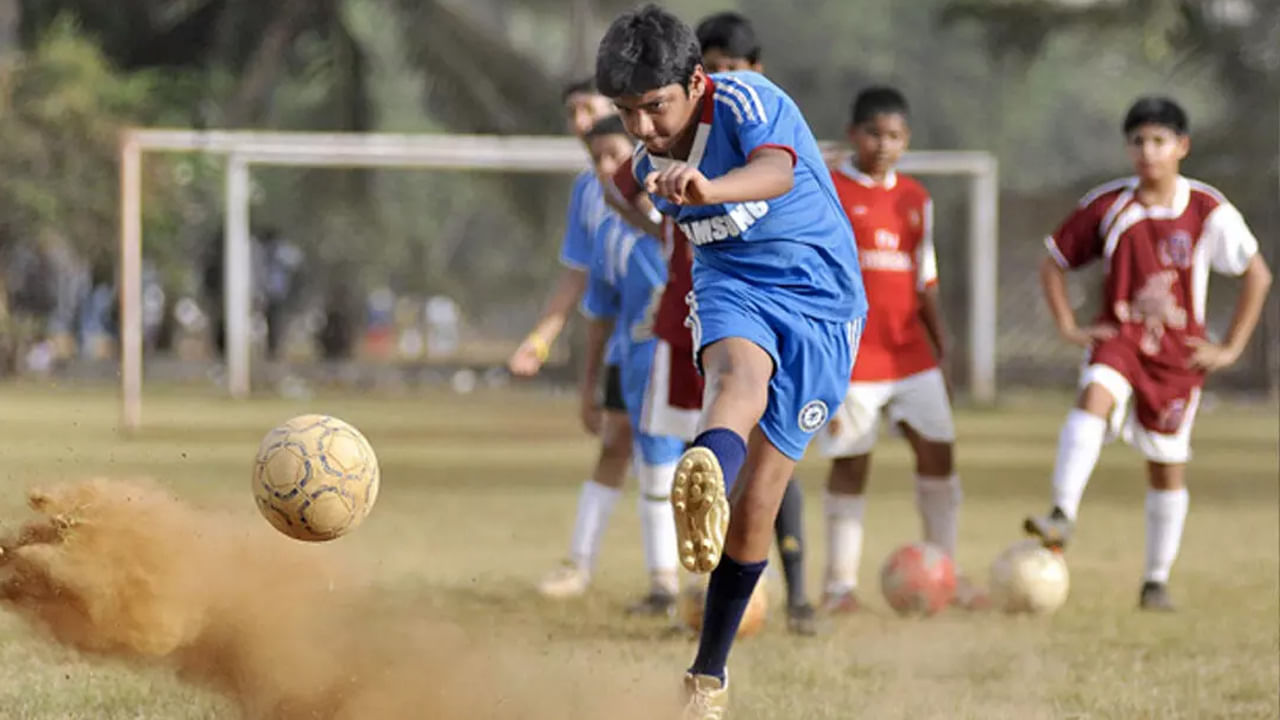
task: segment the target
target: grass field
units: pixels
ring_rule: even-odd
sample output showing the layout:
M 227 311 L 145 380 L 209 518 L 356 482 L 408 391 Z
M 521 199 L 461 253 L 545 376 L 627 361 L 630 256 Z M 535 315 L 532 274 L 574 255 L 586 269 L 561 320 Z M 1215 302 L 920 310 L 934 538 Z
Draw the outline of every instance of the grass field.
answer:
M 873 471 L 863 582 L 870 611 L 834 625 L 819 640 L 792 639 L 776 614 L 762 635 L 740 644 L 733 658 L 735 719 L 950 718 L 1274 718 L 1280 715 L 1280 511 L 1277 446 L 1280 430 L 1274 405 L 1220 406 L 1205 409 L 1196 430 L 1189 522 L 1171 587 L 1182 611 L 1168 616 L 1135 612 L 1143 551 L 1143 478 L 1138 457 L 1122 445 L 1107 449 L 1084 501 L 1078 540 L 1071 553 L 1072 595 L 1065 609 L 1048 619 L 950 613 L 926 621 L 892 617 L 874 591 L 876 563 L 895 545 L 918 536 L 907 454 L 898 439 L 885 440 Z M 590 467 L 594 445 L 576 429 L 572 399 L 533 392 L 423 393 L 397 397 L 324 396 L 306 403 L 267 399 L 237 404 L 203 392 L 157 390 L 146 397 L 146 429 L 128 441 L 116 435 L 116 394 L 104 389 L 2 386 L 0 394 L 0 522 L 10 529 L 25 516 L 24 493 L 28 486 L 95 476 L 154 477 L 192 503 L 255 514 L 247 487 L 250 462 L 262 432 L 294 413 L 316 410 L 343 416 L 365 431 L 380 455 L 384 485 L 376 509 L 361 530 L 334 545 L 370 570 L 381 591 L 455 623 L 501 653 L 546 665 L 581 663 L 675 681 L 694 649 L 688 640 L 664 637 L 661 624 L 624 619 L 621 607 L 645 586 L 633 495 L 620 506 L 606 540 L 595 590 L 587 599 L 559 605 L 537 599 L 531 586 L 564 552 L 578 486 Z M 181 683 L 163 668 L 85 659 L 45 640 L 15 616 L 0 611 L 0 718 L 184 719 L 235 717 L 225 700 Z M 979 578 L 998 551 L 1015 538 L 1021 516 L 1044 508 L 1056 434 L 1067 399 L 1059 396 L 960 414 L 958 457 L 966 488 L 959 561 Z M 821 464 L 811 459 L 800 470 L 809 497 L 810 585 L 816 595 L 822 567 Z

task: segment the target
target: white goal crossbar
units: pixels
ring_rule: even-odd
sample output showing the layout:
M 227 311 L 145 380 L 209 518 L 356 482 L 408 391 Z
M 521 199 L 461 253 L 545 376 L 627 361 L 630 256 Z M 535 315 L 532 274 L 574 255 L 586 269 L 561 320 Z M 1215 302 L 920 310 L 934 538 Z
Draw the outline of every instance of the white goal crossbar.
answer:
M 269 132 L 130 128 L 122 132 L 120 147 L 120 256 L 119 261 L 122 428 L 129 431 L 141 426 L 142 362 L 143 358 L 141 265 L 142 231 L 141 162 L 146 152 L 196 152 L 225 156 L 224 285 L 227 379 L 230 395 L 245 398 L 250 392 L 251 319 L 250 168 L 255 165 L 312 167 L 389 168 L 515 172 L 579 172 L 588 162 L 581 143 L 573 137 Z M 991 153 L 972 151 L 907 152 L 900 167 L 911 173 L 960 175 L 969 177 L 970 390 L 973 400 L 987 405 L 995 400 L 998 167 Z M 838 154 L 843 145 L 828 141 L 823 150 Z

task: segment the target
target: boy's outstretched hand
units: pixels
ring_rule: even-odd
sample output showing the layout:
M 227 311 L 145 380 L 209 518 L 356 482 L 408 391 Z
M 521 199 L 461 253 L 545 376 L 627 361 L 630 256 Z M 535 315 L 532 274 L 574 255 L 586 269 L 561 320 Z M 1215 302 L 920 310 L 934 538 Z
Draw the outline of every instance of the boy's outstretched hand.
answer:
M 708 205 L 716 202 L 710 195 L 712 183 L 697 168 L 682 162 L 673 162 L 663 169 L 649 174 L 645 179 L 645 188 L 647 192 L 658 195 L 673 203 L 683 205 Z

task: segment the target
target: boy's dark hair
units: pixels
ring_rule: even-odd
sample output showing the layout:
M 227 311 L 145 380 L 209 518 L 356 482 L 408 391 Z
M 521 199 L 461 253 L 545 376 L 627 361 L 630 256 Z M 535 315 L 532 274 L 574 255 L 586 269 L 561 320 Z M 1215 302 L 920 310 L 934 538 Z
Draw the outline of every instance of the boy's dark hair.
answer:
M 909 106 L 903 94 L 895 88 L 887 86 L 873 86 L 862 90 L 856 96 L 851 105 L 851 119 L 852 125 L 860 125 L 873 119 L 876 115 L 887 114 L 898 114 L 909 118 Z
M 561 100 L 562 102 L 566 101 L 572 95 L 581 93 L 594 94 L 597 92 L 594 77 L 586 77 L 574 80 L 567 83 L 562 87 Z
M 610 114 L 598 120 L 584 136 L 584 139 L 589 140 L 598 137 L 614 135 L 621 135 L 625 137 L 629 137 L 622 120 L 620 116 L 616 114 Z
M 1162 96 L 1146 96 L 1138 99 L 1129 109 L 1124 119 L 1123 130 L 1126 135 L 1142 125 L 1156 125 L 1168 128 L 1179 135 L 1187 135 L 1189 128 L 1188 118 L 1182 107 L 1173 99 Z
M 701 51 L 705 54 L 708 50 L 716 49 L 733 58 L 742 58 L 753 64 L 759 62 L 762 50 L 753 26 L 747 18 L 736 12 L 727 11 L 714 14 L 703 19 L 696 28 L 696 36 L 699 42 Z
M 616 98 L 625 95 L 638 95 L 675 83 L 687 89 L 695 70 L 701 64 L 701 49 L 693 30 L 674 15 L 654 4 L 648 4 L 638 9 L 626 12 L 614 20 L 604 35 L 598 50 L 595 79 L 598 90 L 607 97 Z

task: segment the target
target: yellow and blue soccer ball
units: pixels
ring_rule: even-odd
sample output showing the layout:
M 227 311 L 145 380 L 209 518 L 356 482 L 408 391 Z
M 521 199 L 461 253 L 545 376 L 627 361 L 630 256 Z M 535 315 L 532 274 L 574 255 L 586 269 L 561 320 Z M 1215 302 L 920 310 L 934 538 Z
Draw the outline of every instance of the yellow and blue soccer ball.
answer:
M 380 480 L 377 458 L 367 439 L 352 425 L 332 416 L 311 414 L 295 417 L 268 432 L 260 444 L 254 463 L 252 489 L 259 511 L 277 530 L 294 539 L 314 542 L 332 540 L 353 530 L 363 522 L 376 501 Z

